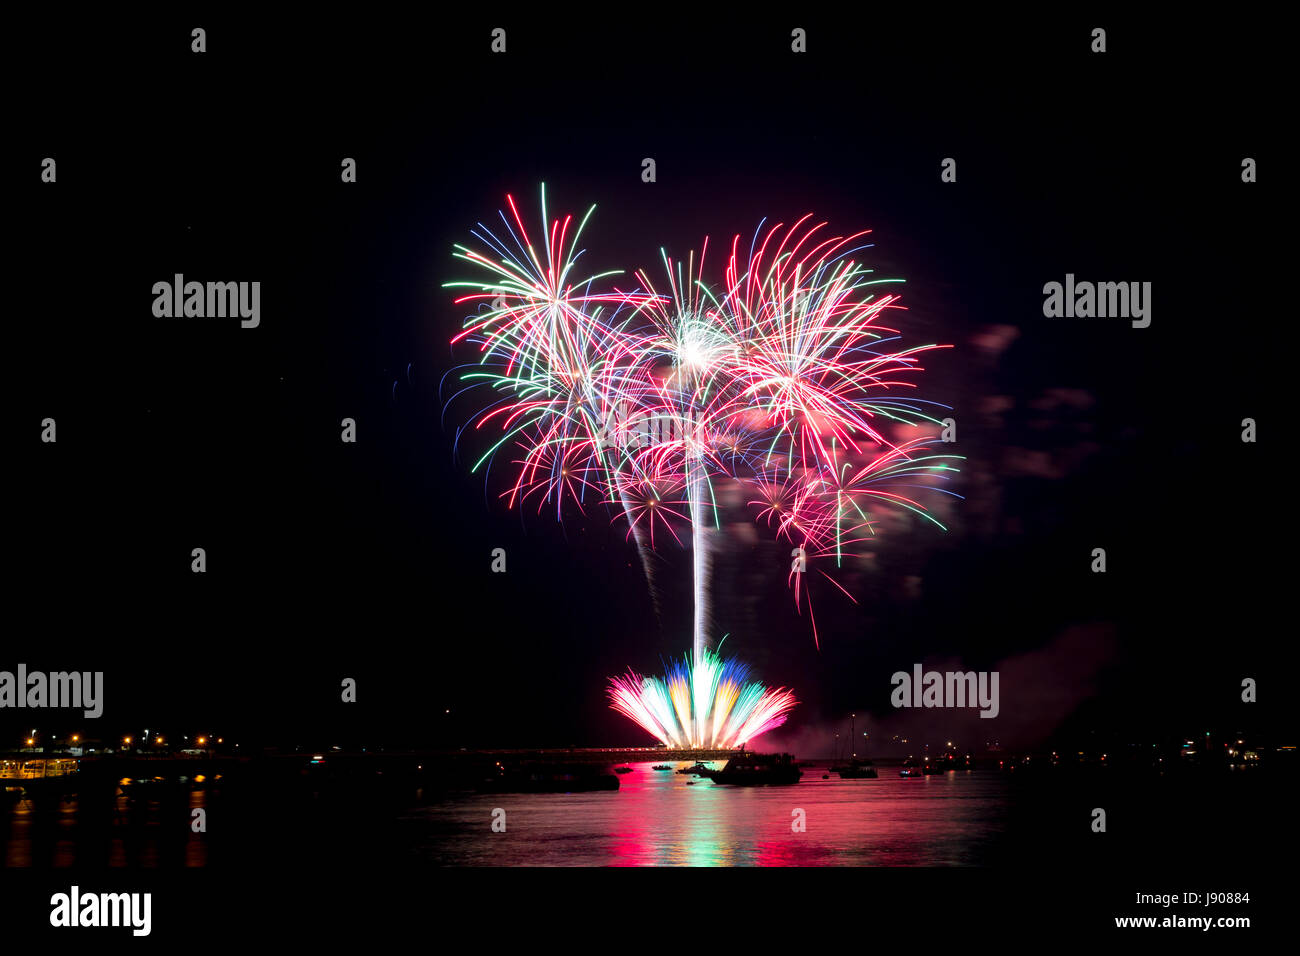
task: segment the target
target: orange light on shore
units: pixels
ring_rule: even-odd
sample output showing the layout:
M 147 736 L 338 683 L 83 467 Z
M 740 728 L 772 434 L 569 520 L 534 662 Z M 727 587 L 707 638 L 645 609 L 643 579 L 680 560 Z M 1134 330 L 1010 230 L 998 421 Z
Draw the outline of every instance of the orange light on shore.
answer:
M 133 738 L 130 736 L 126 736 L 122 739 L 124 744 L 129 746 L 132 742 Z
M 197 740 L 198 745 L 201 746 L 205 745 L 207 741 L 207 737 L 198 737 Z

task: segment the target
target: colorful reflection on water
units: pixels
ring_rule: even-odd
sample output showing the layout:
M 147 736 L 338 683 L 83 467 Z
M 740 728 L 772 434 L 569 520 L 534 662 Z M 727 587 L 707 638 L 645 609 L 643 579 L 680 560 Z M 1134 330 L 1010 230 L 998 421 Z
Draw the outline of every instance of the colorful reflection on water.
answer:
M 463 795 L 424 807 L 402 818 L 420 859 L 447 865 L 618 865 L 641 866 L 817 865 L 984 866 L 1004 829 L 1007 806 L 1007 780 L 996 773 L 957 772 L 907 779 L 898 777 L 896 769 L 882 768 L 877 779 L 843 780 L 819 767 L 806 767 L 800 784 L 787 786 L 734 787 L 716 785 L 705 779 L 652 769 L 647 762 L 620 776 L 620 791 L 595 793 Z M 489 825 L 495 808 L 506 810 L 506 833 L 493 833 Z M 797 810 L 802 810 L 806 830 L 792 832 Z

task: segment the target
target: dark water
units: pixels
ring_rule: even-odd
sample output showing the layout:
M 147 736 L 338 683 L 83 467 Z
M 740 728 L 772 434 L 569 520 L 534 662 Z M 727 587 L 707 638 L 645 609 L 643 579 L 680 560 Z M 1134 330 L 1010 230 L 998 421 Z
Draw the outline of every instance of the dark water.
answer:
M 0 841 L 3 845 L 3 865 L 7 867 L 51 866 L 55 867 L 92 866 L 155 868 L 172 866 L 201 867 L 209 862 L 206 834 L 193 831 L 191 810 L 208 806 L 208 791 L 202 788 L 184 787 L 149 793 L 124 789 L 110 795 L 98 794 L 91 796 L 44 794 L 34 798 L 18 800 L 0 810 Z
M 987 867 L 1058 872 L 1087 866 L 1123 874 L 1157 861 L 1170 866 L 1214 866 L 1226 872 L 1246 858 L 1287 857 L 1295 842 L 1277 830 L 1277 821 L 1291 818 L 1295 780 L 1252 775 L 1158 776 L 1066 771 L 1031 777 L 983 769 L 901 779 L 895 767 L 880 765 L 877 779 L 845 780 L 817 765 L 805 765 L 801 783 L 788 786 L 734 787 L 668 771 L 653 771 L 647 761 L 621 777 L 618 791 L 565 794 L 488 794 L 434 791 L 416 781 L 369 776 L 318 783 L 302 778 L 250 777 L 206 788 L 179 782 L 158 787 L 86 788 L 71 796 L 48 792 L 0 807 L 0 861 L 8 868 L 206 869 L 251 872 L 284 865 L 312 870 L 359 868 L 370 873 L 444 866 L 781 866 Z M 197 807 L 206 810 L 207 832 L 193 832 L 191 813 Z M 1095 808 L 1106 809 L 1108 828 L 1101 834 L 1092 827 Z M 505 812 L 505 832 L 492 832 L 495 809 Z
M 631 866 L 830 865 L 944 866 L 987 865 L 1004 832 L 1008 781 L 995 773 L 965 772 L 901 779 L 894 768 L 881 767 L 878 779 L 843 780 L 819 767 L 807 767 L 797 786 L 725 787 L 700 778 L 652 769 L 647 762 L 621 777 L 619 791 L 589 793 L 464 795 L 422 807 L 401 817 L 415 856 L 443 865 L 627 865 Z M 505 810 L 506 832 L 492 833 L 493 809 Z M 804 832 L 792 832 L 799 810 L 803 811 Z

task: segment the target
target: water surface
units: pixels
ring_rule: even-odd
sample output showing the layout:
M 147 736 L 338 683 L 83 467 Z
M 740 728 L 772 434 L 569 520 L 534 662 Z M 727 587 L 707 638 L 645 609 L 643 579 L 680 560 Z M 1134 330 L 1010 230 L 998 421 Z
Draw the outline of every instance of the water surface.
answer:
M 706 779 L 653 769 L 645 762 L 620 777 L 620 790 L 569 794 L 468 794 L 448 797 L 403 815 L 402 826 L 410 833 L 413 856 L 447 865 L 688 865 L 860 865 L 919 866 L 984 865 L 1003 832 L 1007 805 L 1007 781 L 998 773 L 954 772 L 917 778 L 899 778 L 897 770 L 883 766 L 877 779 L 844 780 L 834 773 L 824 780 L 825 767 L 806 767 L 798 785 L 746 787 L 716 785 Z M 493 810 L 505 810 L 506 832 L 492 833 Z M 804 832 L 792 832 L 797 810 L 803 810 Z

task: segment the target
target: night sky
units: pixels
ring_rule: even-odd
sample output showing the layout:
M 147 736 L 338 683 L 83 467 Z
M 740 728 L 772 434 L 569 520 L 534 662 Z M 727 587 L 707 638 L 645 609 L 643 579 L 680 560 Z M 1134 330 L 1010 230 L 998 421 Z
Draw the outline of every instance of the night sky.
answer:
M 19 92 L 6 171 L 13 202 L 6 387 L 10 623 L 0 668 L 105 670 L 105 727 L 154 726 L 278 745 L 642 745 L 650 739 L 606 706 L 604 679 L 631 666 L 648 673 L 689 647 L 689 552 L 663 549 L 663 616 L 656 618 L 634 550 L 607 514 L 569 520 L 507 511 L 452 443 L 468 408 L 444 410 L 440 380 L 456 363 L 447 345 L 464 316 L 440 283 L 465 276 L 450 251 L 514 195 L 535 222 L 541 181 L 553 210 L 597 208 L 584 242 L 599 267 L 657 270 L 661 245 L 673 256 L 812 211 L 842 233 L 873 228 L 872 266 L 904 278 L 905 338 L 954 344 L 928 362 L 922 395 L 953 406 L 964 463 L 947 534 L 924 528 L 882 538 L 876 571 L 855 577 L 856 606 L 830 589 L 815 593 L 821 648 L 784 587 L 789 547 L 738 541 L 719 564 L 717 617 L 736 653 L 802 698 L 783 739 L 803 743 L 853 709 L 889 718 L 889 674 L 918 662 L 1003 670 L 1001 726 L 1023 747 L 1062 734 L 1176 735 L 1206 722 L 1275 725 L 1295 659 L 1277 603 L 1286 586 L 1288 482 L 1279 451 L 1288 424 L 1277 394 L 1291 333 L 1278 229 L 1281 162 L 1271 163 L 1278 119 L 1259 90 L 1274 70 L 1269 55 L 1224 57 L 1241 26 L 1150 26 L 1107 15 L 1108 53 L 1089 53 L 1090 19 L 928 18 L 810 19 L 802 12 L 735 22 L 641 11 L 633 29 L 598 17 L 571 28 L 538 18 L 447 15 L 418 28 L 382 18 L 288 22 L 170 13 L 143 23 L 37 23 L 12 38 L 39 67 Z M 262 324 L 153 318 L 151 286 L 177 273 L 198 281 L 262 281 Z M 1043 318 L 1042 285 L 1069 274 L 1091 281 L 1151 281 L 1152 324 Z M 1240 679 L 1259 679 L 1259 711 L 1242 713 Z M 3 712 L 0 733 L 14 739 L 32 716 Z M 790 27 L 809 30 L 809 54 L 789 53 Z M 488 32 L 506 26 L 509 54 L 490 55 Z M 208 29 L 208 54 L 189 53 L 191 26 Z M 342 677 L 358 679 L 358 704 L 338 702 Z M 340 418 L 357 419 L 358 443 L 340 443 Z M 39 182 L 42 157 L 57 158 L 57 184 Z M 1259 183 L 1240 182 L 1244 156 L 1259 160 Z M 357 159 L 358 183 L 339 182 L 341 158 Z M 1092 548 L 1107 548 L 1108 573 L 1089 572 Z M 191 548 L 207 549 L 208 573 L 190 573 Z M 44 417 L 57 419 L 58 444 L 38 441 Z M 1259 421 L 1259 442 L 1240 442 L 1242 418 Z M 507 549 L 508 573 L 489 573 L 494 547 Z M 942 158 L 957 158 L 958 182 L 940 182 Z M 641 182 L 641 158 L 657 159 L 657 183 Z M 51 714 L 36 723 L 74 729 Z

